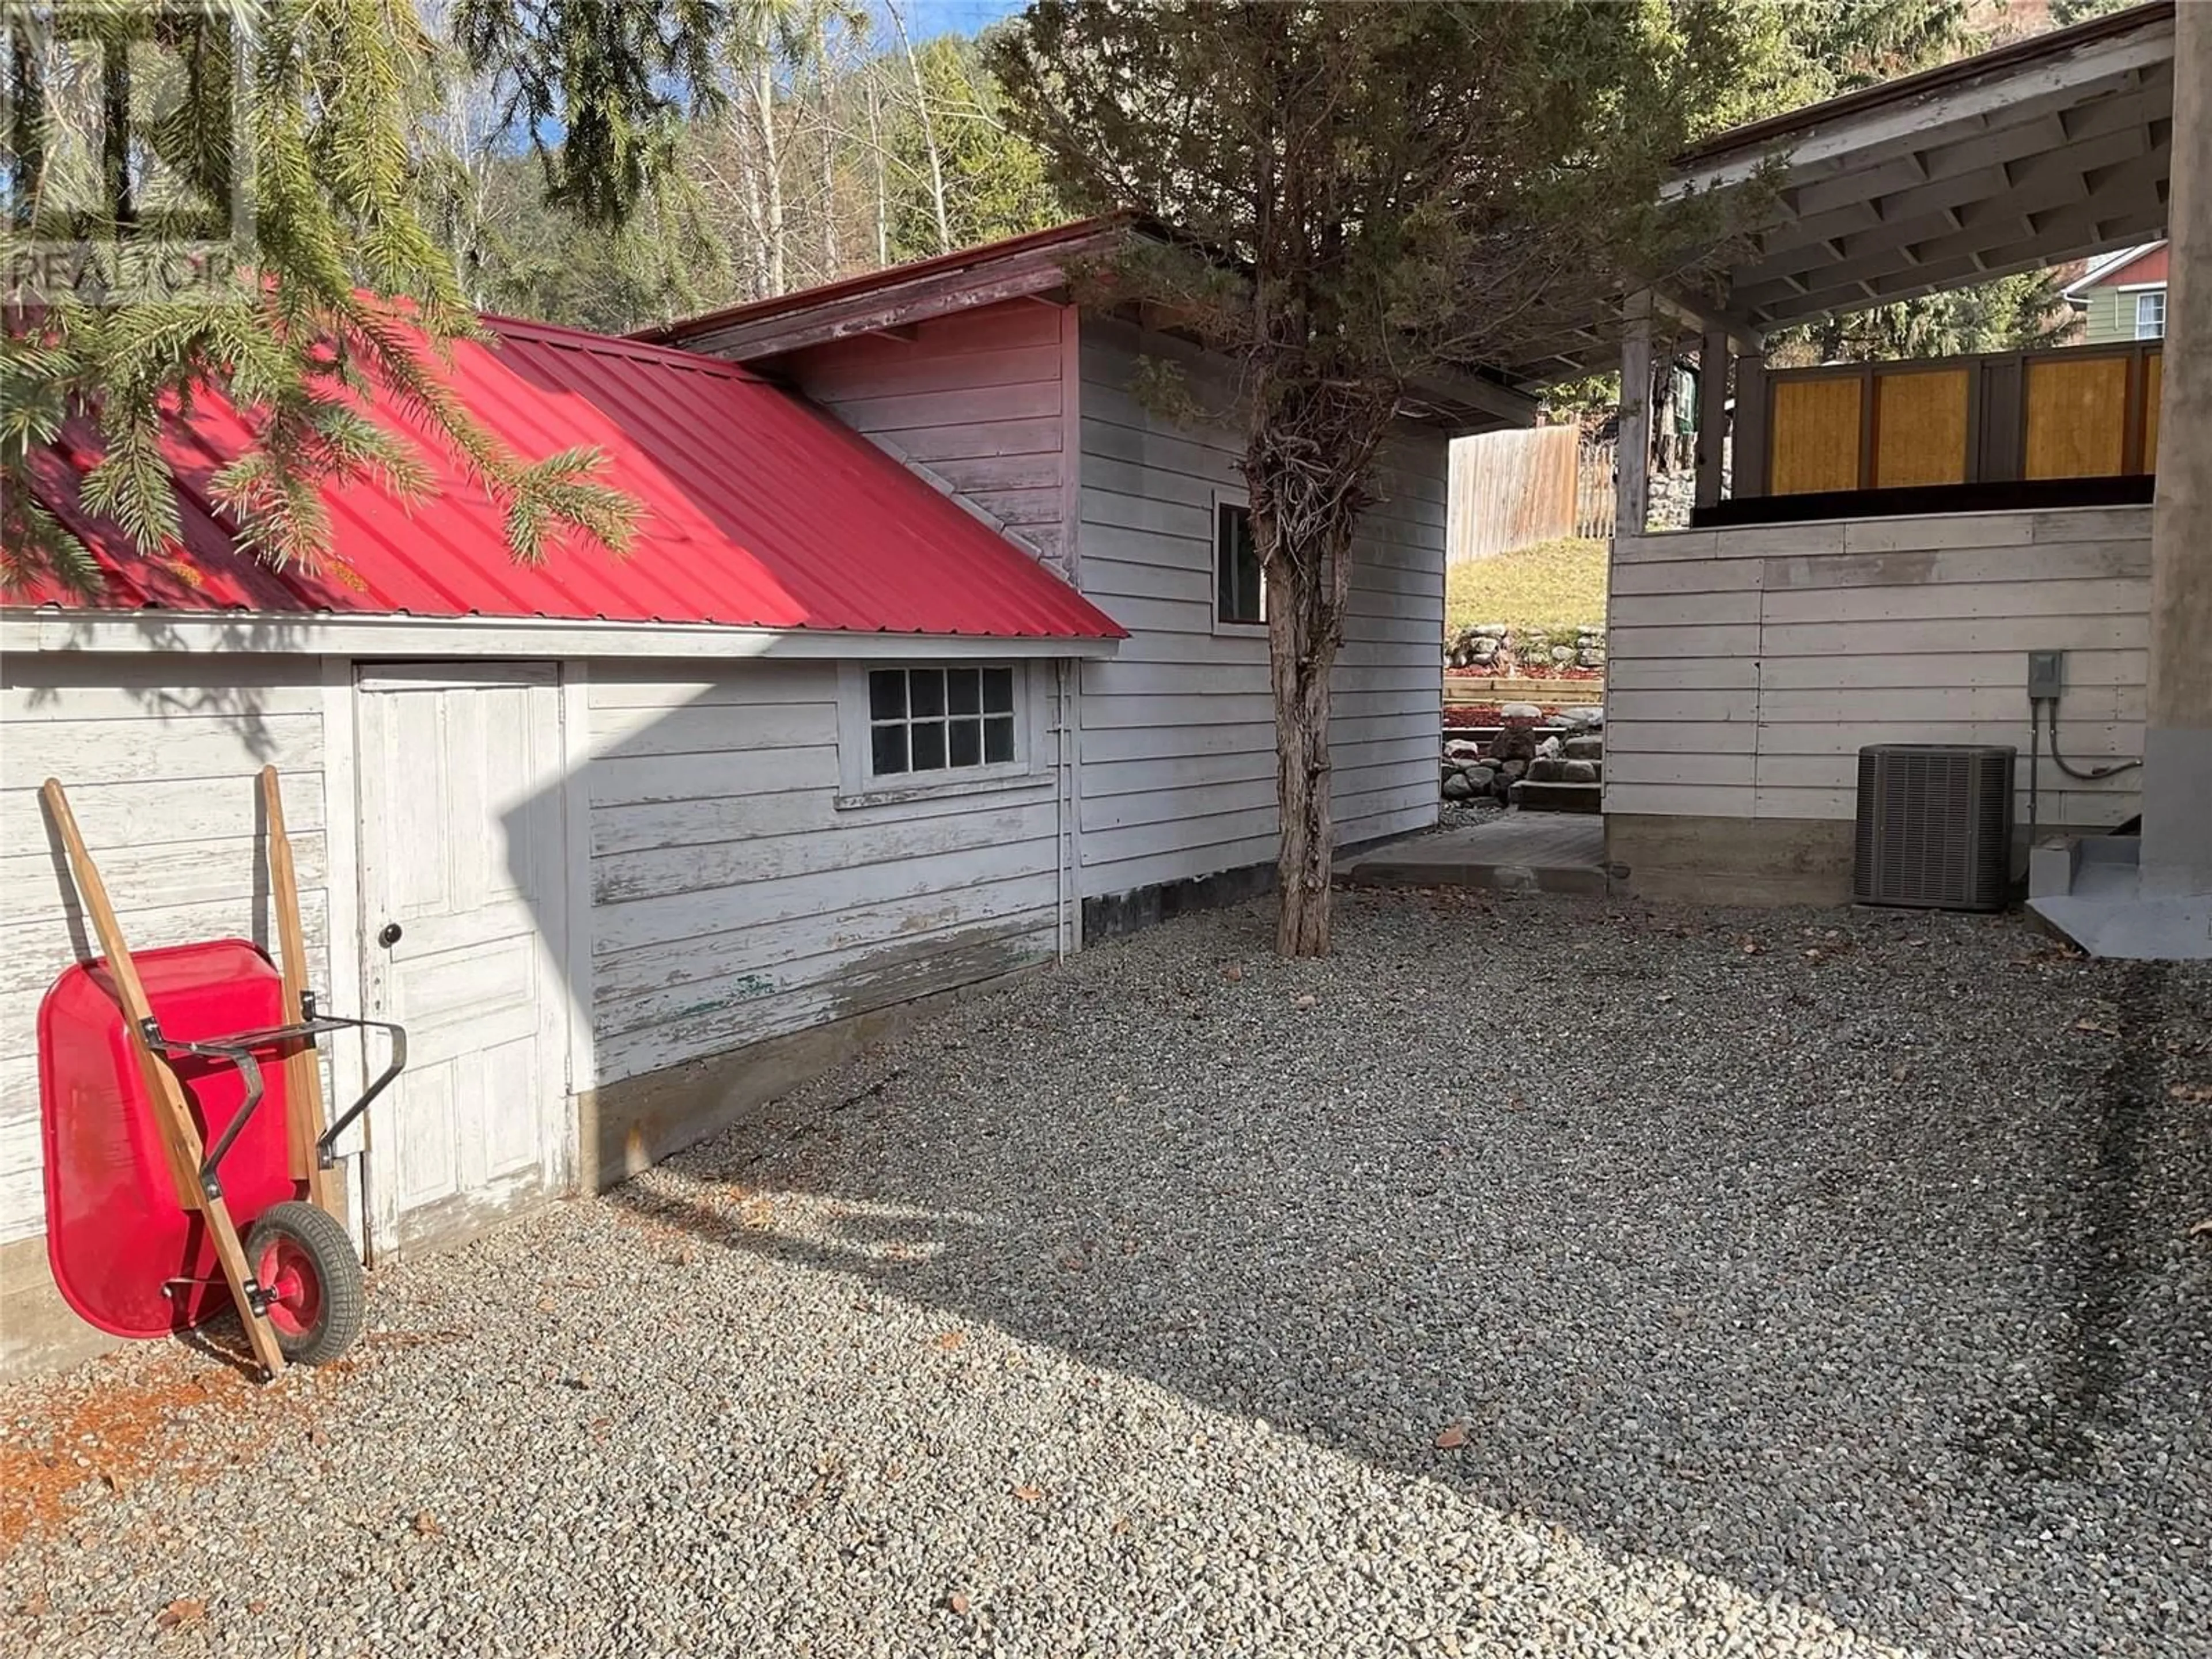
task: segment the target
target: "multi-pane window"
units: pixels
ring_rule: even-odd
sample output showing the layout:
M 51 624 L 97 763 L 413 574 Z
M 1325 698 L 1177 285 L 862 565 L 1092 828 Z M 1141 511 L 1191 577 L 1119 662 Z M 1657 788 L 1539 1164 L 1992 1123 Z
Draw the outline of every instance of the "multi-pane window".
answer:
M 1243 504 L 1224 501 L 1216 505 L 1217 621 L 1235 623 L 1260 623 L 1265 620 L 1262 577 L 1249 508 Z
M 2162 339 L 2165 332 L 2166 293 L 2161 289 L 2138 293 L 2136 297 L 2136 318 L 2135 337 L 2138 339 Z
M 871 776 L 878 778 L 940 773 L 1004 765 L 1016 760 L 1015 674 L 1012 666 L 877 668 L 867 674 Z

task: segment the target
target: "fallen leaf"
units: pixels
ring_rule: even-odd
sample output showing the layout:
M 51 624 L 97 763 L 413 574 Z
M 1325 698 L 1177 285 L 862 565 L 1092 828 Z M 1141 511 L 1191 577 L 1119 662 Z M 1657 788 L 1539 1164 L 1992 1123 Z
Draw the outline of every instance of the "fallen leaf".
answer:
M 179 1598 L 170 1602 L 157 1617 L 155 1622 L 161 1628 L 172 1628 L 197 1622 L 204 1617 L 206 1609 L 204 1601 L 190 1598 Z
M 935 1339 L 935 1346 L 942 1351 L 950 1352 L 959 1348 L 965 1342 L 965 1332 L 955 1329 L 943 1333 Z
M 439 1522 L 432 1513 L 426 1510 L 416 1513 L 411 1524 L 416 1535 L 428 1536 L 437 1534 L 441 1529 Z
M 1117 1516 L 1110 1529 L 1112 1535 L 1120 1536 L 1127 1534 L 1131 1530 L 1131 1523 L 1126 1516 Z
M 2174 1085 L 2169 1091 L 2172 1098 L 2187 1103 L 2198 1103 L 2212 1102 L 2212 1083 L 2189 1083 Z
M 1674 994 L 1670 991 L 1662 991 L 1657 994 L 1656 1000 L 1661 1003 L 1671 1002 L 1674 998 Z
M 1753 955 L 1764 953 L 1766 947 L 1756 938 L 1747 936 L 1739 940 L 1739 948 L 1743 954 Z
M 266 1600 L 258 1598 L 246 1602 L 246 1610 L 249 1614 L 258 1616 L 266 1613 L 270 1604 Z
M 111 1470 L 103 1472 L 101 1478 L 107 1489 L 117 1497 L 126 1496 L 131 1489 L 131 1482 L 128 1478 L 114 1471 Z
M 1012 1488 L 1013 1494 L 1017 1498 L 1025 1503 L 1035 1503 L 1042 1500 L 1045 1495 L 1042 1489 L 1032 1485 L 1018 1485 Z
M 957 1616 L 965 1617 L 969 1613 L 970 1601 L 964 1594 L 956 1591 L 949 1594 L 945 1600 L 945 1607 Z
M 1893 1081 L 1901 1081 L 1906 1079 L 1910 1073 L 1910 1063 L 1900 1061 L 1893 1067 L 1891 1074 Z
M 1222 969 L 1222 977 L 1226 981 L 1232 983 L 1240 982 L 1244 976 L 1244 969 L 1241 963 L 1231 963 Z
M 1468 1437 L 1465 1427 L 1462 1424 L 1455 1422 L 1446 1426 L 1436 1437 L 1434 1443 L 1437 1449 L 1449 1450 L 1460 1449 L 1467 1444 Z
M 1317 1006 L 1318 999 L 1315 994 L 1309 993 L 1299 995 L 1295 1000 L 1294 1006 L 1304 1009 L 1312 1008 Z
M 561 1304 L 556 1298 L 549 1296 L 539 1298 L 536 1305 L 538 1311 L 547 1314 L 557 1313 Z
M 2212 1218 L 2208 1218 L 2195 1224 L 2189 1231 L 2188 1236 L 2192 1237 L 2206 1236 L 2212 1236 Z
M 330 1443 L 330 1437 L 326 1431 L 319 1426 L 310 1427 L 307 1438 L 310 1446 L 318 1449 L 328 1448 Z
M 51 1599 L 46 1592 L 40 1590 L 33 1592 L 23 1600 L 18 1609 L 23 1615 L 33 1618 L 44 1618 L 52 1609 Z

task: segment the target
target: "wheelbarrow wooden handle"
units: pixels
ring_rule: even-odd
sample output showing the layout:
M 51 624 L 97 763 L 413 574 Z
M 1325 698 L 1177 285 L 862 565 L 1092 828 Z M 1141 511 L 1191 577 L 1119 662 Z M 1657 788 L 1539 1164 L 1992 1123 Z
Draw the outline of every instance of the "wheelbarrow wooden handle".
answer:
M 62 839 L 83 905 L 98 939 L 145 1077 L 172 1170 L 178 1176 L 180 1203 L 203 1213 L 254 1357 L 269 1377 L 281 1374 L 287 1364 L 264 1312 L 256 1304 L 252 1276 L 241 1242 L 220 1191 L 209 1191 L 198 1180 L 203 1140 L 176 1076 L 148 1041 L 146 1029 L 155 1018 L 108 896 L 58 780 L 47 779 L 40 796 Z
M 280 951 L 284 1024 L 305 1024 L 308 968 L 292 850 L 287 830 L 277 769 L 266 765 L 258 776 L 265 817 L 271 903 Z M 307 1199 L 343 1224 L 344 1218 L 318 1152 L 324 1128 L 320 1066 L 312 1042 L 295 1044 L 286 1059 L 288 1146 L 292 1179 L 305 1184 Z

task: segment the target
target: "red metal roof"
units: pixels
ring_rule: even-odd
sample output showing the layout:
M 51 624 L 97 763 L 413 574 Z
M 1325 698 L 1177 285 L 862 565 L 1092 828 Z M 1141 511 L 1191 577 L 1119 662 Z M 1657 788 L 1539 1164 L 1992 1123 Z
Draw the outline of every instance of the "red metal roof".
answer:
M 1028 555 L 824 412 L 738 367 L 686 353 L 538 324 L 488 318 L 494 341 L 456 346 L 449 382 L 476 418 L 526 459 L 592 445 L 610 460 L 603 477 L 639 502 L 643 513 L 630 556 L 618 560 L 595 545 L 561 544 L 538 566 L 519 565 L 508 553 L 500 510 L 442 449 L 381 397 L 370 412 L 386 428 L 408 434 L 437 479 L 438 494 L 412 510 L 367 481 L 328 489 L 335 568 L 272 570 L 238 550 L 208 494 L 212 476 L 246 446 L 248 428 L 228 404 L 207 398 L 173 427 L 166 446 L 184 492 L 185 572 L 173 572 L 137 553 L 118 527 L 82 512 L 76 485 L 99 454 L 88 430 L 38 457 L 40 495 L 94 550 L 107 580 L 98 608 L 532 617 L 993 637 L 1124 638 L 1111 619 Z M 9 602 L 79 605 L 85 601 L 49 586 L 8 595 Z

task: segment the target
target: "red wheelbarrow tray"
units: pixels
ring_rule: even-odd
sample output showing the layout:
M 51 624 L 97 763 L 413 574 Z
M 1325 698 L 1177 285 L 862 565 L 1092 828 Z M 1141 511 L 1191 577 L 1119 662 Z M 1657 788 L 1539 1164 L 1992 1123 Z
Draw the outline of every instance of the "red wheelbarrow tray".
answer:
M 180 1206 L 138 1054 L 105 962 L 66 969 L 41 1003 L 39 1029 L 48 1250 L 53 1278 L 67 1304 L 91 1325 L 120 1337 L 155 1337 L 194 1326 L 233 1307 L 203 1216 Z M 283 981 L 269 957 L 247 940 L 229 939 L 131 953 L 164 1037 L 173 1042 L 215 1042 L 284 1024 Z M 267 1095 L 221 1162 L 222 1188 L 241 1232 L 270 1207 L 302 1194 L 289 1170 L 285 1043 L 254 1047 Z M 177 1054 L 169 1061 L 193 1109 L 204 1144 L 214 1146 L 246 1100 L 246 1081 L 239 1066 L 219 1058 Z

